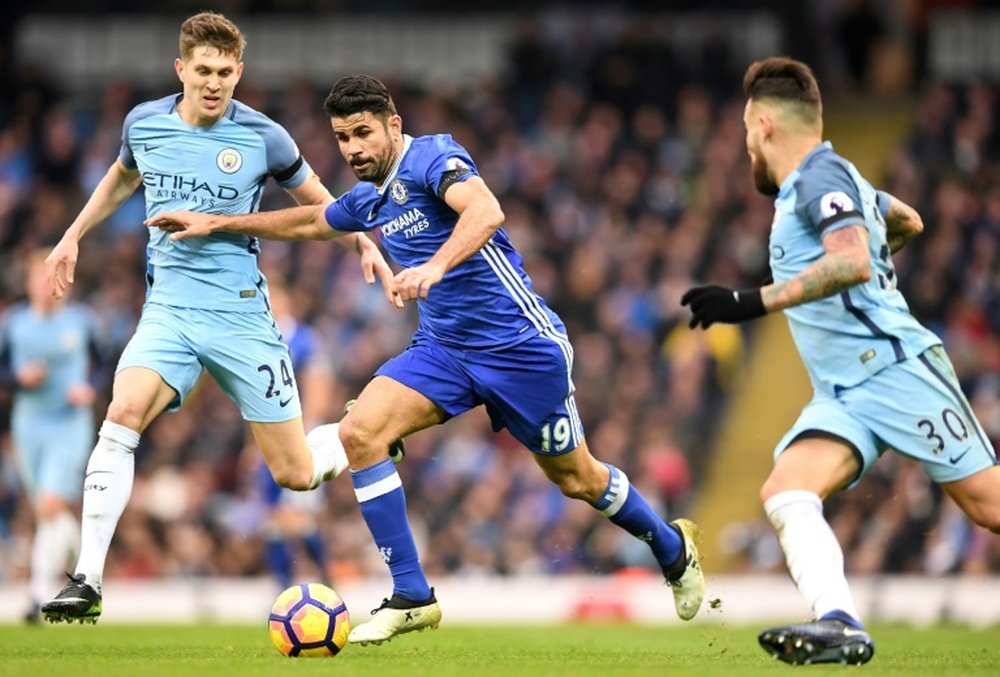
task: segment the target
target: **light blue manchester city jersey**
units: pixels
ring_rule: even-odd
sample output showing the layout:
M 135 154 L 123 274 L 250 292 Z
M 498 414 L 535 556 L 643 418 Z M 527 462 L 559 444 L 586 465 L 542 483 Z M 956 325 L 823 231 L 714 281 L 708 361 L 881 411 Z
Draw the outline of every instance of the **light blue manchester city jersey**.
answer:
M 360 182 L 326 209 L 327 223 L 337 230 L 352 231 L 380 229 L 383 244 L 392 259 L 405 268 L 415 267 L 428 261 L 453 232 L 458 216 L 439 195 L 443 183 L 479 175 L 475 165 L 465 149 L 446 134 L 415 137 L 405 136 L 400 158 L 380 190 L 371 182 Z M 427 300 L 419 300 L 420 320 L 416 336 L 427 335 L 444 345 L 455 348 L 488 349 L 515 345 L 537 335 L 564 336 L 565 329 L 561 321 L 532 289 L 531 280 L 523 268 L 523 259 L 514 248 L 504 230 L 500 227 L 481 250 L 451 270 L 429 291 Z
M 46 378 L 40 387 L 33 389 L 19 389 L 15 392 L 12 416 L 15 421 L 34 419 L 50 419 L 71 414 L 74 410 L 67 399 L 67 391 L 71 386 L 89 382 L 89 357 L 94 338 L 94 328 L 92 316 L 86 307 L 76 304 L 67 304 L 50 314 L 41 314 L 23 303 L 12 308 L 7 315 L 0 334 L 0 352 L 8 356 L 11 369 L 15 373 L 29 363 L 41 363 L 46 368 Z
M 148 218 L 165 211 L 186 210 L 219 214 L 241 214 L 257 211 L 267 177 L 272 175 L 280 186 L 293 189 L 303 182 L 310 171 L 286 130 L 261 113 L 235 100 L 231 102 L 223 118 L 208 128 L 186 125 L 175 108 L 181 97 L 176 94 L 137 106 L 126 116 L 119 159 L 127 167 L 141 172 Z M 148 258 L 147 281 L 151 286 L 147 301 L 173 306 L 251 312 L 268 309 L 265 295 L 266 283 L 257 266 L 258 241 L 252 237 L 223 233 L 180 241 L 170 241 L 168 232 L 151 228 L 147 254 Z
M 823 255 L 822 236 L 837 229 L 855 225 L 863 226 L 868 234 L 872 276 L 868 282 L 856 285 L 832 296 L 784 310 L 792 335 L 815 387 L 829 393 L 860 383 L 889 365 L 918 355 L 929 347 L 940 344 L 940 339 L 913 318 L 903 297 L 896 287 L 896 280 L 887 239 L 885 221 L 877 203 L 876 192 L 851 163 L 836 154 L 827 141 L 808 154 L 799 167 L 786 178 L 775 201 L 775 214 L 770 237 L 770 265 L 775 282 L 789 280 Z

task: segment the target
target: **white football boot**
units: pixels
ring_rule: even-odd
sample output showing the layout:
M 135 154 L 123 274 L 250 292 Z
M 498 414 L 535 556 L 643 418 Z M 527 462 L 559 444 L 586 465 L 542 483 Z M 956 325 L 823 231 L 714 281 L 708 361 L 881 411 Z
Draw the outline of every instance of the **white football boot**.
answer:
M 384 599 L 380 607 L 372 611 L 373 618 L 366 623 L 353 627 L 347 639 L 351 643 L 364 645 L 371 644 L 377 645 L 390 640 L 397 635 L 429 628 L 437 629 L 442 617 L 441 610 L 432 590 L 429 599 L 418 601 L 410 600 L 394 595 L 389 599 Z
M 686 621 L 694 618 L 698 612 L 703 601 L 705 589 L 705 580 L 700 564 L 700 557 L 697 545 L 697 541 L 699 537 L 699 529 L 695 523 L 687 519 L 679 519 L 670 523 L 681 532 L 684 549 L 684 570 L 675 578 L 668 578 L 667 583 L 672 588 L 675 604 L 676 612 L 681 619 Z

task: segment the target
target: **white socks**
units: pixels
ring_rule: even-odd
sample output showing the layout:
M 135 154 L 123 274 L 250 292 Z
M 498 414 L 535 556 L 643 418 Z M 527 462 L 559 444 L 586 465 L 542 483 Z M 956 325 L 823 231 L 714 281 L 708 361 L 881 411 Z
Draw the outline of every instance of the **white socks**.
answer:
M 790 490 L 774 495 L 764 503 L 764 510 L 777 532 L 791 576 L 799 590 L 810 604 L 817 619 L 834 610 L 841 610 L 856 619 L 860 619 L 848 586 L 844 572 L 842 549 L 829 525 L 824 518 L 821 499 L 815 494 L 804 490 Z
M 107 553 L 119 519 L 130 497 L 134 474 L 134 450 L 138 446 L 140 435 L 135 431 L 108 421 L 104 421 L 99 433 L 98 441 L 89 459 L 84 484 L 81 552 L 75 572 L 85 574 L 87 583 L 100 590 Z
M 29 590 L 31 599 L 36 603 L 41 603 L 49 599 L 60 589 L 64 579 L 62 574 L 70 564 L 72 558 L 78 549 L 80 525 L 70 512 L 60 512 L 53 518 L 38 522 L 32 546 Z
M 309 488 L 315 488 L 320 484 L 335 477 L 348 467 L 348 458 L 339 437 L 339 423 L 332 423 L 318 426 L 310 431 L 306 436 L 307 443 L 311 453 L 313 471 L 312 482 Z

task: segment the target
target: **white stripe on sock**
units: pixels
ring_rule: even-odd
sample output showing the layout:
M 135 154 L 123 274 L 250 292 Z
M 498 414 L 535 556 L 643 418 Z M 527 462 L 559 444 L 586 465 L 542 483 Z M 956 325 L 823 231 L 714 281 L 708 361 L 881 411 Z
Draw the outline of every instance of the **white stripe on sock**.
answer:
M 359 503 L 365 502 L 371 500 L 388 493 L 402 486 L 400 476 L 396 472 L 378 481 L 364 487 L 355 488 L 355 493 Z

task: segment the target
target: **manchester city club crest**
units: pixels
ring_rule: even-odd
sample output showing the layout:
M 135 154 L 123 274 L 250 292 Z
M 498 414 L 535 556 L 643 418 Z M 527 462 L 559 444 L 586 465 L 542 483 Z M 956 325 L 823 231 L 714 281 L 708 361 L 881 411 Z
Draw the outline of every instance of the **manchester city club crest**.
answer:
M 232 148 L 226 148 L 219 152 L 217 159 L 217 165 L 220 170 L 227 174 L 232 174 L 236 172 L 242 167 L 243 160 L 241 153 L 237 150 Z
M 391 197 L 397 204 L 402 205 L 408 200 L 408 191 L 405 185 L 398 178 L 390 184 L 389 191 Z

